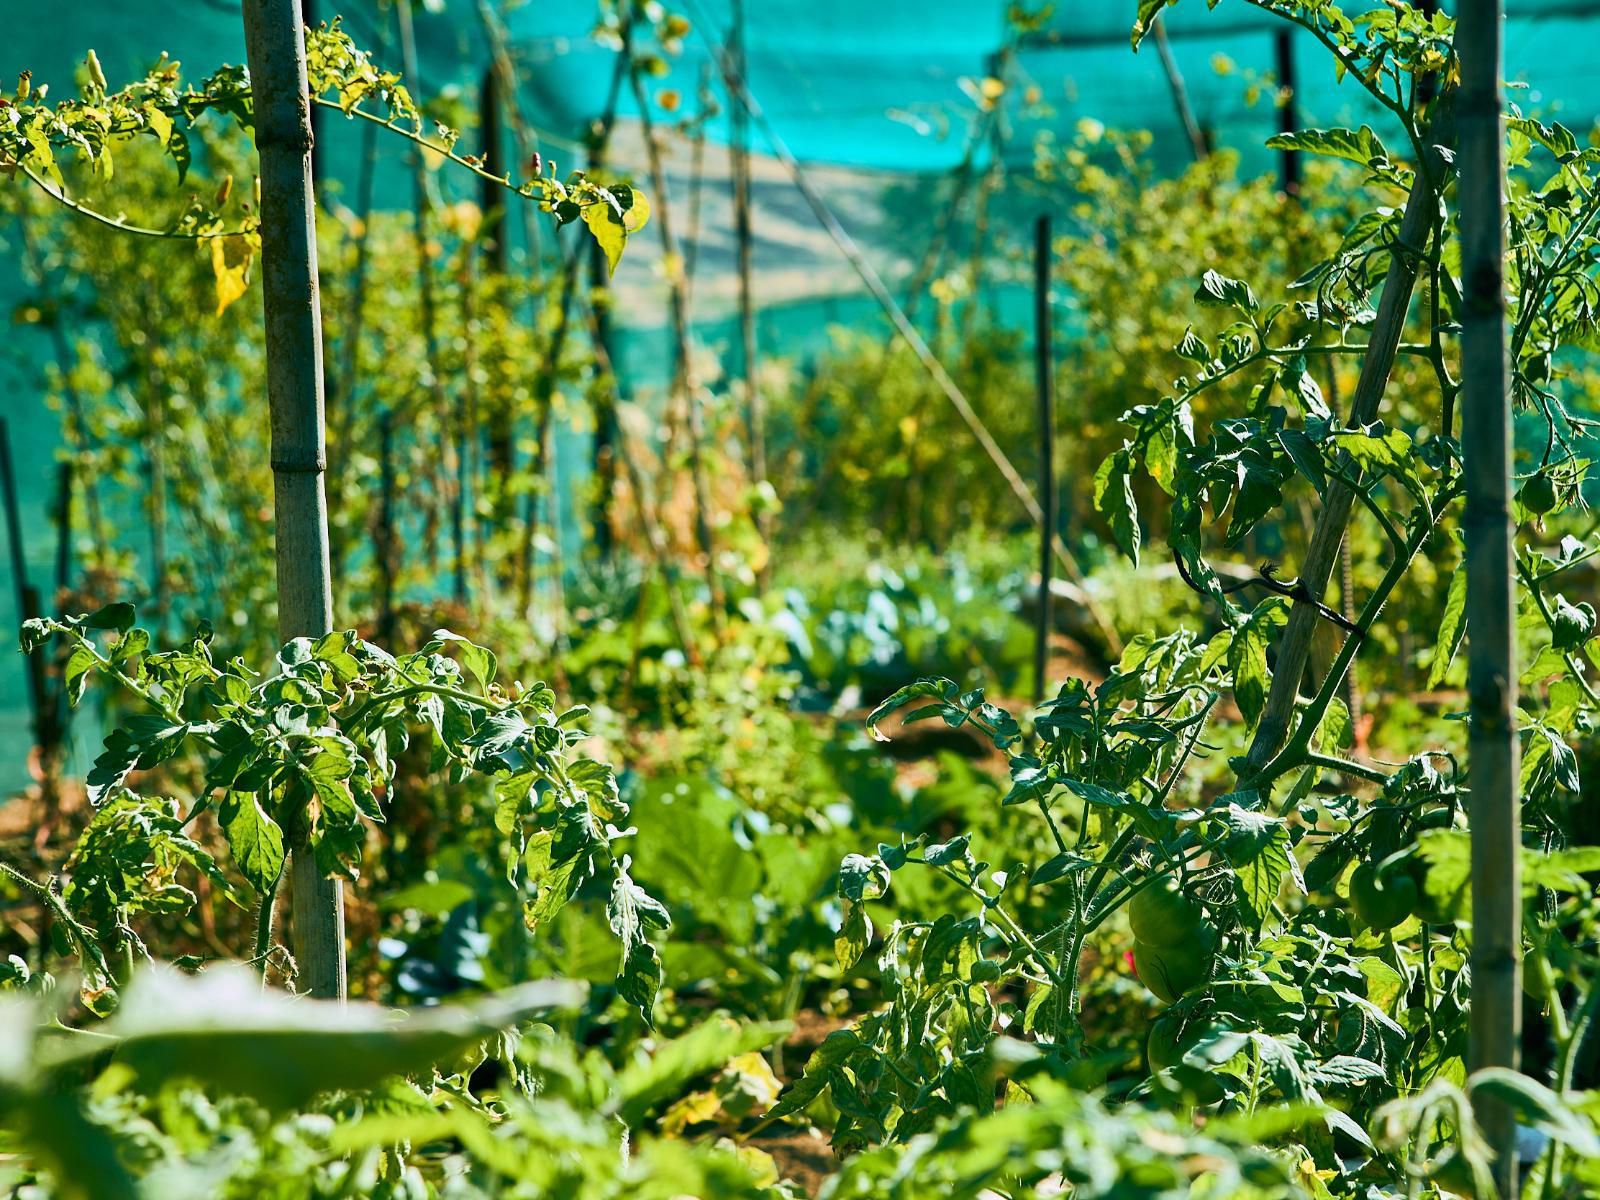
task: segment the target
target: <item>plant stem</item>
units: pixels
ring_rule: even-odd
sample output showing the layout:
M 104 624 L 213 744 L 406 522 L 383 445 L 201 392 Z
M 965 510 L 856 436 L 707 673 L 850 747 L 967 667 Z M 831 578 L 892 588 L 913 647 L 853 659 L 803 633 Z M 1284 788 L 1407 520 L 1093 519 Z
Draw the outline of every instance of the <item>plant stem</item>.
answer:
M 280 880 L 274 880 L 270 888 L 262 894 L 258 912 L 255 945 L 255 960 L 259 966 L 264 984 L 268 969 L 268 961 L 272 948 L 275 905 Z
M 1376 313 L 1347 423 L 1356 426 L 1372 421 L 1378 412 L 1400 345 L 1400 340 L 1421 263 L 1417 247 L 1424 252 L 1435 237 L 1438 218 L 1438 190 L 1430 173 L 1420 167 L 1406 203 Z M 1278 646 L 1273 676 L 1266 704 L 1246 758 L 1256 768 L 1272 759 L 1287 734 L 1320 614 L 1316 603 L 1296 602 Z M 1329 486 L 1298 575 L 1312 600 L 1318 603 L 1324 593 L 1348 525 L 1354 493 L 1342 483 Z M 1448 115 L 1437 120 L 1430 134 L 1435 142 L 1448 143 L 1454 130 Z
M 1268 761 L 1241 781 L 1242 786 L 1264 790 L 1285 773 L 1307 763 L 1310 743 L 1355 656 L 1391 593 L 1408 571 L 1412 561 L 1426 541 L 1436 520 L 1418 522 L 1403 554 L 1397 553 L 1367 601 L 1357 623 L 1362 632 L 1347 636 L 1319 690 L 1302 715 L 1293 737 Z M 1445 489 L 1439 496 L 1435 512 L 1442 511 L 1454 491 Z

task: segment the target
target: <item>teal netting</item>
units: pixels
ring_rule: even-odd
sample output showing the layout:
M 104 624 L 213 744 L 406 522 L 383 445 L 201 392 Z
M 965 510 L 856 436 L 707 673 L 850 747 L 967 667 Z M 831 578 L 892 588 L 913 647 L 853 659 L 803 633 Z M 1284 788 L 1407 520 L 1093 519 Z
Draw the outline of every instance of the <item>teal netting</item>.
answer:
M 1083 119 L 1154 133 L 1153 155 L 1180 165 L 1190 146 L 1154 46 L 1133 55 L 1127 45 L 1134 0 L 1059 0 L 1044 28 L 1017 39 L 1008 29 L 1006 0 L 745 0 L 749 88 L 779 138 L 806 166 L 823 196 L 892 287 L 908 277 L 928 238 L 943 182 L 967 159 L 981 167 L 994 154 L 1026 164 L 1038 134 L 1066 137 Z M 71 93 L 75 67 L 94 46 L 113 82 L 137 74 L 164 49 L 196 76 L 244 57 L 237 0 L 82 0 L 4 24 L 0 80 L 26 67 L 60 94 Z M 802 355 L 821 344 L 830 322 L 862 325 L 877 318 L 855 275 L 817 225 L 758 127 L 754 135 L 755 264 L 763 352 Z M 1277 79 L 1282 23 L 1239 0 L 1225 0 L 1212 12 L 1202 0 L 1187 0 L 1165 15 L 1172 53 L 1198 125 L 1213 143 L 1238 149 L 1250 170 L 1275 169 L 1262 143 L 1277 127 L 1280 114 L 1251 87 Z M 602 110 L 616 52 L 589 38 L 597 16 L 593 0 L 490 3 L 503 16 L 522 87 L 516 103 L 562 169 L 580 164 L 583 134 Z M 1600 116 L 1600 90 L 1592 71 L 1600 2 L 1508 0 L 1507 74 L 1537 85 L 1512 95 L 1521 105 L 1585 130 Z M 0 353 L 0 412 L 8 418 L 19 468 L 30 575 L 41 588 L 49 583 L 53 546 L 48 532 L 57 426 L 39 398 L 44 337 L 27 330 L 11 333 Z M 452 89 L 473 98 L 489 62 L 479 0 L 427 0 L 417 18 L 422 96 Z M 714 151 L 705 166 L 706 215 L 696 283 L 696 336 L 713 351 L 731 342 L 733 248 L 727 211 L 726 157 Z M 692 111 L 707 67 L 718 91 L 716 63 L 733 12 L 729 0 L 680 0 L 694 28 L 665 76 L 650 83 L 654 120 L 668 126 Z M 625 258 L 616 282 L 630 300 L 622 369 L 641 382 L 659 377 L 668 351 L 661 329 L 666 303 L 652 238 Z M 1296 105 L 1303 124 L 1382 122 L 1353 85 L 1335 85 L 1326 55 L 1296 31 L 1287 47 L 1297 70 Z M 20 783 L 27 713 L 20 655 L 0 655 L 0 791 Z M 392 10 L 374 0 L 315 0 L 316 19 L 341 13 L 352 36 L 395 65 Z M 612 169 L 645 175 L 637 111 L 624 88 Z M 334 119 L 322 133 L 334 186 L 349 183 L 357 158 L 354 128 Z M 991 73 L 1008 80 L 998 124 L 981 120 L 975 91 Z M 9 310 L 22 276 L 14 248 L 0 245 L 0 301 Z M 688 185 L 687 154 L 680 146 L 669 166 L 669 191 L 680 211 Z M 397 209 L 409 201 L 401 155 L 378 190 Z M 0 566 L 0 632 L 17 626 L 9 568 Z M 707 125 L 712 145 L 727 141 L 729 105 Z M 906 215 L 907 189 L 931 197 L 920 216 Z M 576 438 L 566 437 L 571 470 L 588 457 Z M 969 147 L 977 131 L 999 131 Z

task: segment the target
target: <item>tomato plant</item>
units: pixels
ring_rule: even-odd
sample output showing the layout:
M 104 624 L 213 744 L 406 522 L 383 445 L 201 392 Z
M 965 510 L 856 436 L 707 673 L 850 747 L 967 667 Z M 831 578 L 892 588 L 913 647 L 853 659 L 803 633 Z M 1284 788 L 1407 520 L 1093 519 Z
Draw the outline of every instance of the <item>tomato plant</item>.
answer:
M 1506 894 L 1526 991 L 1523 1070 L 1475 1066 L 1487 991 L 1473 854 L 1486 786 L 1465 732 L 1483 706 L 1459 690 L 1481 623 L 1462 562 L 1477 549 L 1461 404 L 1474 279 L 1465 266 L 1461 35 L 1451 17 L 1396 3 L 1348 13 L 1322 0 L 1253 0 L 1327 51 L 1330 73 L 1375 105 L 1374 127 L 1284 130 L 1269 147 L 1317 159 L 1293 197 L 1219 153 L 1165 178 L 1148 163 L 1149 137 L 1082 124 L 1069 140 L 1043 139 L 1016 201 L 1060 216 L 1053 277 L 1083 336 L 1058 380 L 1078 401 L 1057 451 L 1086 494 L 1068 523 L 1088 575 L 1044 647 L 1053 687 L 1031 708 L 1035 545 L 902 351 L 858 329 L 774 401 L 772 481 L 731 400 L 701 378 L 671 198 L 653 186 L 673 361 L 670 386 L 633 404 L 618 385 L 605 282 L 651 205 L 609 161 L 616 95 L 630 84 L 657 180 L 669 137 L 703 138 L 712 108 L 665 129 L 646 90 L 696 31 L 678 14 L 635 1 L 603 4 L 597 36 L 618 58 L 585 170 L 524 180 L 468 146 L 460 102 L 423 105 L 335 24 L 303 34 L 310 102 L 463 171 L 482 203 L 436 203 L 424 174 L 407 218 L 327 202 L 316 235 L 328 303 L 331 521 L 306 525 L 338 627 L 280 637 L 282 545 L 267 476 L 320 469 L 269 447 L 248 380 L 287 360 L 268 344 L 249 284 L 267 234 L 250 177 L 259 88 L 237 67 L 186 85 L 171 62 L 114 91 L 91 57 L 81 99 L 53 104 L 28 78 L 0 107 L 0 161 L 25 179 L 32 322 L 60 333 L 54 378 L 87 505 L 63 519 L 90 555 L 80 596 L 24 626 L 23 644 L 68 701 L 98 706 L 97 757 L 34 830 L 0 824 L 0 873 L 0 1189 L 24 1195 L 842 1197 L 1405 1198 L 1492 1193 L 1506 1165 L 1493 1113 L 1512 1115 L 1526 1197 L 1583 1197 L 1598 1188 L 1599 834 L 1584 799 L 1599 698 L 1589 485 L 1600 151 L 1541 114 L 1505 117 L 1509 379 L 1518 408 L 1516 498 L 1517 711 L 1523 826 L 1509 846 L 1522 877 Z M 929 285 L 938 342 L 993 419 L 1002 454 L 1028 461 L 1025 343 L 962 305 L 959 271 Z M 313 1000 L 300 910 L 279 897 L 293 862 L 347 885 L 351 1004 Z M 525 200 L 589 240 L 537 280 L 511 266 L 493 198 Z M 595 425 L 593 487 L 562 477 L 552 429 L 571 415 Z M 497 85 L 514 95 L 517 66 L 486 3 Z M 1021 226 L 990 178 L 982 182 L 984 221 Z M 1119 653 L 1083 619 L 1091 600 L 1113 612 Z M 200 165 L 216 178 L 185 203 L 168 181 Z M 972 80 L 981 115 L 1012 83 Z M 561 539 L 583 508 L 596 545 Z M 1168 4 L 1138 3 L 1136 43 Z M 136 512 L 150 550 L 121 535 Z

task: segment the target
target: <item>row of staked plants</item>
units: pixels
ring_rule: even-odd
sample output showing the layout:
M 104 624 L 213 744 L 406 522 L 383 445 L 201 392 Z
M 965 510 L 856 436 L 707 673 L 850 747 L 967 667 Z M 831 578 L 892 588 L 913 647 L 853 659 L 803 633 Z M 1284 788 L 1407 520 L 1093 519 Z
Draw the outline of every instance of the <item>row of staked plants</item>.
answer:
M 1350 17 L 1322 0 L 1258 0 L 1309 31 L 1386 112 L 1385 128 L 1300 130 L 1275 144 L 1342 162 L 1363 187 L 1290 211 L 1277 279 L 1175 236 L 1162 254 L 1191 277 L 1192 302 L 1163 304 L 1176 374 L 1123 414 L 1093 489 L 1105 538 L 1136 564 L 1161 540 L 1189 597 L 1135 628 L 1105 674 L 1071 679 L 1032 714 L 989 700 L 970 678 L 906 681 L 863 722 L 892 748 L 942 725 L 937 771 L 897 771 L 860 732 L 786 712 L 825 677 L 873 692 L 849 639 L 914 627 L 916 603 L 898 580 L 866 601 L 842 586 L 841 611 L 900 602 L 907 616 L 811 627 L 799 591 L 779 614 L 706 591 L 685 609 L 671 557 L 656 557 L 657 598 L 613 614 L 601 594 L 567 633 L 571 655 L 542 656 L 556 685 L 525 683 L 474 635 L 323 632 L 262 652 L 257 632 L 157 615 L 144 627 L 121 599 L 27 625 L 24 649 L 49 648 L 67 698 L 110 692 L 113 725 L 86 781 L 89 820 L 58 876 L 0 868 L 39 936 L 6 967 L 0 1088 L 7 1188 L 58 1196 L 755 1196 L 1398 1197 L 1494 1194 L 1475 1106 L 1511 1107 L 1529 1196 L 1582 1197 L 1600 1186 L 1594 833 L 1580 798 L 1594 713 L 1595 611 L 1583 598 L 1596 548 L 1582 505 L 1599 153 L 1563 127 L 1513 113 L 1507 123 L 1512 377 L 1520 416 L 1518 529 L 1525 1071 L 1466 1071 L 1472 939 L 1460 650 L 1465 639 L 1459 386 L 1460 256 L 1450 118 L 1458 72 L 1451 20 L 1395 4 Z M 0 154 L 89 223 L 121 225 L 65 189 L 74 153 L 105 178 L 140 138 L 189 168 L 189 145 L 220 143 L 219 121 L 251 122 L 255 89 L 241 69 L 185 89 L 168 66 L 116 93 L 91 68 L 84 98 L 49 106 L 25 86 L 0 111 Z M 274 902 L 296 853 L 348 882 L 355 990 L 410 1001 L 404 1011 L 306 999 L 290 904 Z M 409 94 L 336 29 L 306 32 L 311 90 L 423 138 Z M 160 233 L 197 241 L 222 322 L 255 302 L 225 293 L 230 270 L 257 253 L 255 216 L 221 186 Z M 1344 606 L 1250 559 L 1265 532 L 1304 525 L 1339 518 L 1356 559 Z M 643 192 L 582 177 L 515 189 L 601 243 L 637 230 Z M 1425 683 L 1449 694 L 1440 720 L 1388 723 L 1372 756 L 1347 683 L 1358 664 L 1380 706 Z M 264 516 L 251 535 L 198 526 L 254 573 L 227 604 L 247 614 L 273 591 Z M 129 364 L 134 387 L 161 366 L 187 382 L 160 395 L 215 396 L 198 323 L 174 362 Z M 190 522 L 236 521 L 198 475 L 172 506 Z M 513 591 L 524 552 L 515 544 L 480 560 Z M 1397 367 L 1364 386 L 1386 318 Z M 86 387 L 85 445 L 116 442 Z M 1117 244 L 1062 270 L 1115 274 Z M 647 704 L 664 734 L 640 739 L 629 722 Z M 537 334 L 494 353 L 551 356 Z M 234 370 L 261 370 L 243 326 Z M 483 291 L 476 321 L 513 300 Z M 1325 628 L 1296 636 L 1296 606 Z M 783 670 L 806 645 L 816 671 Z M 106 229 L 109 255 L 137 234 Z

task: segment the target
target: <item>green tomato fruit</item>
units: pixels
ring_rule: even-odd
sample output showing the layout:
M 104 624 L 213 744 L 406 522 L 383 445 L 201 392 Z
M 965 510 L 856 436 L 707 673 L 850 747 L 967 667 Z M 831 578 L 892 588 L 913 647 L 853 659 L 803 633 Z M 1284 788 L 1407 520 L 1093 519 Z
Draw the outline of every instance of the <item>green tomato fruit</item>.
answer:
M 1146 1047 L 1147 1065 L 1152 1075 L 1170 1070 L 1172 1080 L 1190 1093 L 1198 1104 L 1210 1104 L 1221 1100 L 1227 1092 L 1212 1072 L 1183 1062 L 1184 1055 L 1215 1027 L 1214 1023 L 1195 1021 L 1184 1022 L 1168 1015 L 1153 1023 Z
M 1134 965 L 1139 978 L 1151 992 L 1166 1003 L 1174 1003 L 1179 997 L 1208 980 L 1216 941 L 1215 932 L 1208 926 L 1201 926 L 1185 945 L 1162 948 L 1136 939 L 1133 950 Z
M 1184 893 L 1176 879 L 1169 875 L 1137 891 L 1129 905 L 1129 921 L 1136 939 L 1152 947 L 1180 947 L 1192 942 L 1201 927 L 1203 916 L 1200 905 Z
M 1456 918 L 1456 914 L 1448 900 L 1431 894 L 1427 889 L 1428 867 L 1426 860 L 1417 855 L 1396 871 L 1403 872 L 1411 879 L 1416 890 L 1416 898 L 1411 907 L 1411 913 L 1426 924 L 1443 925 L 1452 923 Z
M 1431 809 L 1418 816 L 1415 820 L 1414 827 L 1418 830 L 1451 829 L 1455 827 L 1457 812 L 1450 806 L 1446 805 Z
M 1418 900 L 1417 884 L 1405 870 L 1379 871 L 1375 863 L 1365 862 L 1358 866 L 1350 878 L 1349 891 L 1352 906 L 1357 916 L 1373 930 L 1389 930 L 1401 924 L 1409 917 Z
M 1434 1183 L 1448 1194 L 1474 1200 L 1479 1194 L 1473 1170 L 1467 1160 L 1457 1151 L 1451 1151 L 1435 1165 L 1430 1175 Z
M 1519 492 L 1518 499 L 1522 506 L 1531 513 L 1541 516 L 1548 513 L 1555 507 L 1556 501 L 1555 485 L 1547 472 L 1541 470 L 1526 480 Z
M 1521 981 L 1524 993 L 1531 998 L 1543 1002 L 1548 1000 L 1556 993 L 1558 981 L 1548 962 L 1537 954 L 1529 954 L 1524 960 Z

